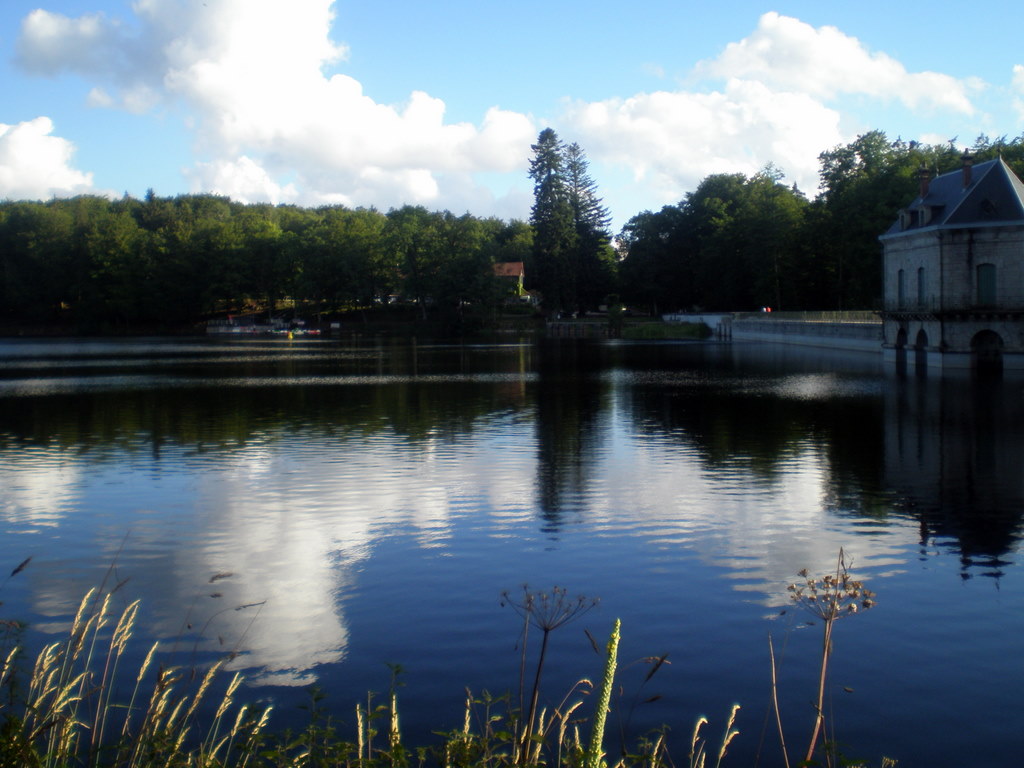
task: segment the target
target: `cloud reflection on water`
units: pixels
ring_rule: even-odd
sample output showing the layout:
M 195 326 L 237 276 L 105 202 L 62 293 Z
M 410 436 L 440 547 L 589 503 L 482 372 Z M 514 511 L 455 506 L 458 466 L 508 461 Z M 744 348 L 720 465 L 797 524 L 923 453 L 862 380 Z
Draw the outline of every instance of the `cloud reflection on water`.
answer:
M 659 346 L 657 365 L 644 358 L 635 370 L 625 349 L 608 346 L 602 362 L 566 381 L 558 358 L 516 359 L 509 370 L 481 373 L 472 357 L 458 360 L 459 372 L 338 377 L 253 375 L 243 387 L 161 388 L 156 384 L 121 394 L 87 391 L 73 398 L 22 398 L 8 412 L 15 438 L 0 446 L 1 515 L 15 562 L 33 536 L 45 545 L 30 587 L 39 629 L 51 631 L 67 620 L 86 586 L 113 560 L 143 596 L 156 634 L 177 638 L 188 620 L 185 642 L 211 654 L 238 646 L 244 653 L 234 664 L 255 671 L 261 683 L 296 686 L 318 679 L 323 669 L 347 660 L 363 626 L 353 621 L 381 578 L 395 579 L 394 591 L 420 587 L 401 578 L 429 579 L 432 555 L 463 558 L 472 547 L 495 559 L 460 577 L 456 589 L 489 591 L 516 586 L 518 570 L 537 566 L 533 552 L 601 551 L 614 565 L 593 565 L 585 553 L 573 565 L 577 579 L 609 578 L 618 557 L 633 558 L 616 580 L 660 595 L 677 589 L 667 582 L 694 561 L 763 613 L 789 603 L 785 588 L 801 567 L 820 574 L 832 570 L 840 546 L 852 557 L 855 573 L 871 580 L 900 573 L 921 537 L 920 522 L 894 504 L 896 492 L 949 514 L 967 480 L 982 470 L 988 448 L 998 453 L 984 477 L 1011 476 L 1020 439 L 976 430 L 979 402 L 962 399 L 955 387 L 899 389 L 866 375 L 776 372 L 772 360 L 738 373 L 725 367 L 679 371 L 679 348 Z M 374 571 L 378 554 L 397 539 L 412 541 L 422 561 L 400 576 Z M 944 426 L 933 420 L 936 407 L 950 417 Z M 989 498 L 1005 489 L 990 487 L 973 498 Z M 948 482 L 937 496 L 932 481 L 941 475 Z

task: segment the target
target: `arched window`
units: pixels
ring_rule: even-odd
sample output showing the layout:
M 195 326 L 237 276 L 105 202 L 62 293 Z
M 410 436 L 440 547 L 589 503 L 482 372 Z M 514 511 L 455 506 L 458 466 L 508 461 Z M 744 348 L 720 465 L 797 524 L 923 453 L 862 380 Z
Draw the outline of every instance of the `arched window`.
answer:
M 976 303 L 980 306 L 996 306 L 996 265 L 989 263 L 976 265 Z

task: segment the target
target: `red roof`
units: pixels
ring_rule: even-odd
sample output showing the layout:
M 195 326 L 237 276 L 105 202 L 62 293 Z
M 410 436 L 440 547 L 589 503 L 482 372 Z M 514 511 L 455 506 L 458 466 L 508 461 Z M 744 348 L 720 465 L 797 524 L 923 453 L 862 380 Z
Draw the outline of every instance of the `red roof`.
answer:
M 495 275 L 501 277 L 522 277 L 524 274 L 524 263 L 520 261 L 518 262 L 498 262 L 493 265 Z

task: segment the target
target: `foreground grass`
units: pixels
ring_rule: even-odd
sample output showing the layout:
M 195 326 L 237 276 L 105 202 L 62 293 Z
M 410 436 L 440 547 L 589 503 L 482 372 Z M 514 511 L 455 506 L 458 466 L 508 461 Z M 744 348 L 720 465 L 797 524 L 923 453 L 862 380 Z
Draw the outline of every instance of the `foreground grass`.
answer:
M 301 731 L 270 732 L 271 708 L 254 709 L 235 701 L 242 677 L 224 671 L 225 658 L 203 670 L 165 667 L 155 661 L 160 655 L 159 643 L 152 645 L 138 670 L 123 670 L 122 663 L 137 620 L 139 601 L 115 611 L 112 593 L 93 589 L 85 595 L 66 637 L 43 648 L 29 668 L 20 643 L 11 641 L 20 634 L 18 625 L 6 621 L 6 647 L 0 668 L 0 766 L 55 767 L 86 766 L 153 767 L 290 766 L 376 768 L 435 765 L 456 768 L 563 766 L 570 768 L 605 768 L 604 726 L 614 686 L 620 628 L 616 621 L 604 652 L 604 673 L 597 685 L 581 679 L 554 709 L 537 706 L 544 652 L 536 666 L 528 713 L 509 696 L 467 693 L 462 727 L 439 734 L 435 744 L 408 746 L 401 734 L 396 686 L 379 700 L 371 696 L 356 706 L 354 725 L 346 734 L 323 705 L 323 692 L 310 688 L 309 721 Z M 528 593 L 514 603 L 524 618 L 524 631 L 533 625 L 545 636 L 582 613 L 585 605 L 556 587 L 551 593 Z M 663 732 L 639 741 L 615 766 L 671 766 Z M 706 750 L 699 721 L 693 736 L 691 767 L 705 766 Z M 593 692 L 598 706 L 592 718 L 581 715 L 585 697 Z M 735 733 L 730 722 L 720 755 Z
M 519 697 L 466 694 L 462 727 L 438 734 L 435 744 L 409 746 L 402 737 L 396 684 L 380 699 L 369 696 L 355 707 L 355 723 L 345 733 L 324 706 L 322 692 L 310 688 L 309 722 L 299 731 L 270 732 L 271 708 L 253 708 L 235 701 L 242 678 L 223 669 L 228 657 L 203 669 L 171 668 L 158 663 L 159 643 L 152 645 L 137 671 L 121 668 L 137 620 L 139 601 L 115 611 L 112 591 L 92 589 L 83 599 L 66 637 L 41 649 L 30 668 L 20 640 L 23 628 L 11 621 L 0 622 L 0 767 L 57 768 L 115 766 L 124 768 L 338 766 L 349 768 L 402 768 L 427 765 L 448 768 L 676 768 L 662 729 L 641 738 L 611 760 L 605 751 L 604 730 L 616 678 L 620 623 L 616 620 L 604 651 L 603 675 L 596 685 L 587 679 L 578 681 L 555 708 L 541 708 L 537 702 L 550 634 L 587 612 L 597 601 L 571 596 L 558 586 L 547 592 L 531 592 L 524 587 L 522 596 L 503 595 L 502 601 L 522 617 Z M 814 733 L 801 765 L 850 765 L 828 748 L 818 749 L 818 738 L 823 733 L 822 698 L 834 620 L 871 606 L 873 594 L 848 577 L 842 553 L 835 574 L 790 586 L 794 601 L 810 610 L 827 625 Z M 739 705 L 733 706 L 721 737 L 710 744 L 702 732 L 708 720 L 699 718 L 689 739 L 688 768 L 719 768 L 737 731 L 734 725 Z M 527 647 L 540 642 L 536 663 L 527 671 Z M 784 765 L 790 765 L 776 704 L 776 714 Z M 645 684 L 667 659 L 652 657 Z M 592 692 L 596 707 L 590 716 L 583 714 L 584 699 Z
M 409 749 L 401 737 L 397 696 L 393 690 L 379 705 L 371 698 L 356 707 L 355 732 L 346 738 L 321 706 L 321 693 L 311 690 L 310 722 L 300 733 L 267 733 L 271 708 L 254 710 L 234 702 L 242 678 L 223 672 L 223 660 L 200 672 L 154 665 L 160 644 L 154 644 L 137 671 L 128 673 L 131 684 L 126 701 L 115 701 L 112 692 L 125 671 L 119 668 L 136 621 L 138 600 L 118 612 L 112 610 L 112 594 L 91 590 L 84 598 L 66 638 L 41 649 L 28 675 L 27 687 L 22 692 L 18 672 L 21 650 L 17 644 L 3 656 L 0 685 L 6 694 L 0 706 L 0 765 L 5 766 L 309 766 L 402 766 L 427 763 L 448 766 L 519 766 L 551 764 L 599 768 L 603 763 L 603 713 L 595 719 L 587 741 L 581 732 L 587 723 L 575 716 L 583 701 L 566 699 L 558 709 L 533 711 L 526 726 L 509 709 L 509 699 L 467 695 L 463 728 L 441 735 L 439 745 Z M 600 704 L 606 711 L 612 687 L 619 634 L 617 622 L 606 652 L 606 673 L 600 689 Z M 660 747 L 654 746 L 636 759 L 654 765 Z

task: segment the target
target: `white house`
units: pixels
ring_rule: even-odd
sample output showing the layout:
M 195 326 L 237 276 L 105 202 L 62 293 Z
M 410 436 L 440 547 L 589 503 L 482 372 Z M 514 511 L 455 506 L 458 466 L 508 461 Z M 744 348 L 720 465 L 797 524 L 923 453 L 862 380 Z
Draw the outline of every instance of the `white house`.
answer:
M 971 156 L 964 154 L 962 169 L 932 178 L 922 169 L 919 196 L 899 213 L 899 218 L 881 238 L 884 256 L 883 350 L 886 360 L 918 367 L 1024 369 L 1024 185 L 1001 158 L 974 165 Z

